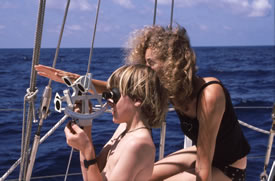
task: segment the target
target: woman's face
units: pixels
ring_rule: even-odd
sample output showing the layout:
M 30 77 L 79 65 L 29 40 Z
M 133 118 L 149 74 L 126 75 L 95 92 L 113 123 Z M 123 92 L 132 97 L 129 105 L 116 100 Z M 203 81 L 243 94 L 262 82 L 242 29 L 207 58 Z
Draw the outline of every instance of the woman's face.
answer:
M 164 63 L 161 59 L 160 60 L 151 48 L 148 48 L 145 53 L 145 57 L 146 65 L 150 67 L 158 74 L 163 71 Z

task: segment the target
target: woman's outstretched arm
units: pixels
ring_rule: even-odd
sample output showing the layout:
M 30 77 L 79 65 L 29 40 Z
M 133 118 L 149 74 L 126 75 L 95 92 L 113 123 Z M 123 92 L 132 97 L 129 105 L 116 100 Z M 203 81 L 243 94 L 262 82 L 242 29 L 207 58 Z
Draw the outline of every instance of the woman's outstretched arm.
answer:
M 66 76 L 70 78 L 72 81 L 73 82 L 78 78 L 81 76 L 78 74 L 73 73 L 64 71 L 62 70 L 53 68 L 48 66 L 40 65 L 36 65 L 35 68 L 38 74 L 41 76 L 48 78 L 57 82 L 65 84 L 62 78 L 62 77 Z M 95 87 L 97 92 L 100 93 L 101 93 L 107 90 L 106 85 L 107 85 L 106 81 L 99 80 L 93 79 L 92 78 L 92 82 Z

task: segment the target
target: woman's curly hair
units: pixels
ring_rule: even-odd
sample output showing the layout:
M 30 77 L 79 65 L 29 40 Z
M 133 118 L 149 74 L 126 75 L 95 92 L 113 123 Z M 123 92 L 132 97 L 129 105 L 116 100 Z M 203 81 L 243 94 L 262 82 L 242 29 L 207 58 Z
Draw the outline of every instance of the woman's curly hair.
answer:
M 196 57 L 194 52 L 191 47 L 189 38 L 185 29 L 178 25 L 177 27 L 171 28 L 165 28 L 161 26 L 147 26 L 142 29 L 135 31 L 130 38 L 128 43 L 129 49 L 126 50 L 126 56 L 125 61 L 129 64 L 146 64 L 145 55 L 147 49 L 150 48 L 153 52 L 158 58 L 160 60 L 164 62 L 164 67 L 162 73 L 158 74 L 163 85 L 168 91 L 170 99 L 177 100 L 178 103 L 183 103 L 188 97 L 192 96 L 193 88 L 193 77 L 196 72 Z M 179 97 L 175 96 L 182 95 Z

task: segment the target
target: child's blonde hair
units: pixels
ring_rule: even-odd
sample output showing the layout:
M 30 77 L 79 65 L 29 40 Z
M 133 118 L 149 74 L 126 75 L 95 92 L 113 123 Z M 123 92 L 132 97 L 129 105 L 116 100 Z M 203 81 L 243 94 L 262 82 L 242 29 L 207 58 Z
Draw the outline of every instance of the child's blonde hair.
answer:
M 121 94 L 121 95 L 128 96 L 133 100 L 137 100 L 141 102 L 141 110 L 148 122 L 147 122 L 150 127 L 160 127 L 161 123 L 165 118 L 167 110 L 168 104 L 168 98 L 166 94 L 166 91 L 160 83 L 160 81 L 156 74 L 151 68 L 144 65 L 138 64 L 133 65 L 125 65 L 118 69 L 112 74 L 108 80 L 107 84 L 107 88 L 110 89 L 114 88 L 118 88 Z

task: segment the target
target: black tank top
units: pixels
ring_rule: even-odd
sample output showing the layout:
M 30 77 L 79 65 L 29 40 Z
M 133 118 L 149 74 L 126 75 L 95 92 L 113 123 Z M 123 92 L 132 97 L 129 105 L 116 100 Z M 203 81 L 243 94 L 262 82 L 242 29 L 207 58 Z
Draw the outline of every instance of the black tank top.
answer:
M 225 87 L 221 83 L 217 81 L 210 81 L 203 85 L 199 91 L 197 95 L 197 101 L 196 105 L 198 108 L 198 100 L 200 95 L 204 88 L 211 84 L 218 84 L 222 86 L 225 94 L 226 102 L 225 110 L 220 126 L 216 140 L 216 145 L 213 158 L 212 165 L 218 168 L 224 166 L 229 165 L 233 163 L 239 159 L 245 156 L 249 153 L 250 149 L 248 142 L 244 136 L 233 107 L 229 93 Z M 181 123 L 182 132 L 192 140 L 195 145 L 197 144 L 198 133 L 199 129 L 199 122 L 197 118 L 191 119 L 185 115 L 176 110 Z

